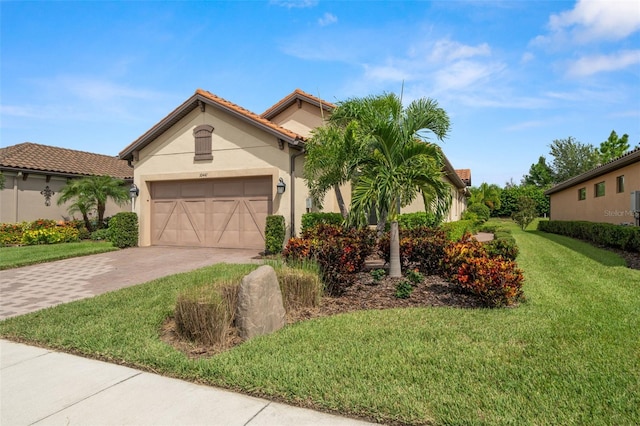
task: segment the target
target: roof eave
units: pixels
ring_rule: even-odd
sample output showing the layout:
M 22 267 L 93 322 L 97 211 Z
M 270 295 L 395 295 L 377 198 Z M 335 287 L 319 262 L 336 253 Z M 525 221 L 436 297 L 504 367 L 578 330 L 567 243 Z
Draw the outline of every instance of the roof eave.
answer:
M 640 161 L 640 149 L 636 149 L 622 156 L 617 159 L 588 171 L 584 173 L 569 179 L 551 188 L 544 192 L 545 195 L 550 195 L 592 179 L 634 163 Z
M 119 153 L 119 158 L 128 160 L 132 159 L 134 151 L 142 149 L 183 118 L 200 105 L 200 102 L 226 112 L 240 119 L 245 122 L 253 125 L 283 140 L 289 144 L 293 144 L 297 145 L 301 139 L 297 137 L 293 137 L 270 127 L 245 115 L 225 105 L 213 101 L 197 92 L 145 133 Z

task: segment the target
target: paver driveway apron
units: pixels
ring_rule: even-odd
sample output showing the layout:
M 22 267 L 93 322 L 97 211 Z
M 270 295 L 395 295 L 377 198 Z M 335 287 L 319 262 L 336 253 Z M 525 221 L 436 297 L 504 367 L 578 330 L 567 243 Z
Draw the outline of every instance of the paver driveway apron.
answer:
M 258 250 L 187 247 L 137 247 L 117 251 L 0 271 L 0 319 L 16 316 L 59 304 L 81 299 L 145 282 L 168 275 L 188 271 L 217 263 L 242 263 L 259 262 Z

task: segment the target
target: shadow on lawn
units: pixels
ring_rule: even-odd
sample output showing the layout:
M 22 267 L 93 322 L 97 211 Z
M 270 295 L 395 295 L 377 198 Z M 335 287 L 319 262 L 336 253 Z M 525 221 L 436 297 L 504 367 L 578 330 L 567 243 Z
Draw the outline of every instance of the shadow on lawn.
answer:
M 543 232 L 536 230 L 526 231 L 526 232 L 546 239 L 555 243 L 561 245 L 581 254 L 605 266 L 613 267 L 618 266 L 625 266 L 625 260 L 618 255 L 618 259 L 614 256 L 602 256 L 603 251 L 609 251 L 604 248 L 599 248 L 588 242 L 561 235 Z

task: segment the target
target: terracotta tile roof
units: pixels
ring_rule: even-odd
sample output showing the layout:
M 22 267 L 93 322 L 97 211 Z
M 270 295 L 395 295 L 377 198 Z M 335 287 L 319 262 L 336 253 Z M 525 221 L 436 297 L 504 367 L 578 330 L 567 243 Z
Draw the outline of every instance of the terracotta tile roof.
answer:
M 228 101 L 209 92 L 201 89 L 197 89 L 196 94 L 198 94 L 225 108 L 230 109 L 248 118 L 279 132 L 283 133 L 295 140 L 304 140 L 304 137 L 292 131 L 279 126 L 265 118 L 250 111 L 238 105 Z
M 261 116 L 265 118 L 270 119 L 299 99 L 310 103 L 317 106 L 322 106 L 324 110 L 331 111 L 337 106 L 318 97 L 314 96 L 299 89 L 295 89 L 293 92 L 282 99 L 262 113 Z
M 460 178 L 467 186 L 471 186 L 471 170 L 469 169 L 455 169 L 456 174 L 460 177 Z
M 161 120 L 150 129 L 120 152 L 119 158 L 131 158 L 134 152 L 143 148 L 189 113 L 200 106 L 202 103 L 211 105 L 226 111 L 254 125 L 274 134 L 288 142 L 294 144 L 303 143 L 305 139 L 303 136 L 276 124 L 240 106 L 202 89 L 197 89 L 193 96 L 192 96 Z
M 54 174 L 89 176 L 94 175 L 98 176 L 105 175 L 123 179 L 133 179 L 133 169 L 125 160 L 121 160 L 116 157 L 32 143 L 26 142 L 0 149 L 0 167 L 5 168 L 36 171 L 41 172 L 50 172 Z

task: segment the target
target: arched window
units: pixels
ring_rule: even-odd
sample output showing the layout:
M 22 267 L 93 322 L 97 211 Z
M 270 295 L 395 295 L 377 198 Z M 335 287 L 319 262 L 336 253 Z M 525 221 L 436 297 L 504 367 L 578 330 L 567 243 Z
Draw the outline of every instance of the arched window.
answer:
M 212 134 L 214 127 L 210 125 L 204 124 L 196 127 L 193 132 L 194 137 L 195 141 L 195 155 L 194 160 L 213 160 L 212 151 Z

